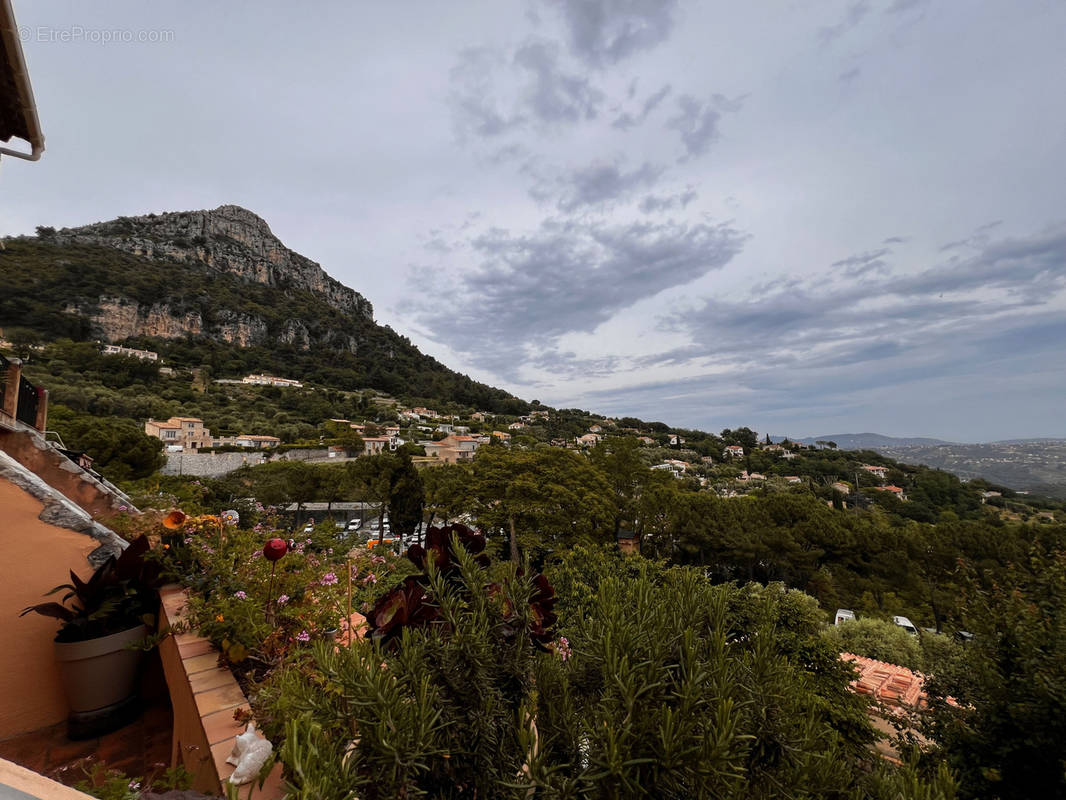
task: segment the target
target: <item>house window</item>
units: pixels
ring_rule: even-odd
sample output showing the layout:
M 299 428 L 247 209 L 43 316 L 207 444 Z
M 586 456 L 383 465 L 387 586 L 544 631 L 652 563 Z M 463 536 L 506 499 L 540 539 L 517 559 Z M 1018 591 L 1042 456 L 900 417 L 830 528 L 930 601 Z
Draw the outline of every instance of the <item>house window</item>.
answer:
M 167 430 L 163 433 L 165 434 L 165 438 L 167 438 L 171 439 L 176 438 L 176 431 L 172 430 Z

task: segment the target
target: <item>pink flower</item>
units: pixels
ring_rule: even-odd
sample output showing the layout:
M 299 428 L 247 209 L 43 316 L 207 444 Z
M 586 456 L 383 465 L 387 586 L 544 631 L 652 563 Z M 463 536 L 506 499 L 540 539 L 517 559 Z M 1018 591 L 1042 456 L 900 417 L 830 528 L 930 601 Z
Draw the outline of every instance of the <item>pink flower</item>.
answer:
M 368 573 L 366 577 L 364 577 L 363 582 L 364 585 L 371 584 L 376 584 L 377 580 L 376 575 L 372 572 Z
M 321 578 L 320 582 L 322 586 L 335 585 L 338 583 L 338 578 L 334 572 L 328 572 Z
M 285 605 L 290 599 L 288 595 L 282 593 L 277 599 L 277 605 Z
M 240 600 L 244 600 L 248 598 L 246 594 L 242 589 L 241 591 L 237 591 L 234 595 L 234 597 Z
M 308 642 L 310 639 L 310 635 L 305 629 L 296 635 L 296 640 L 300 642 Z
M 386 559 L 385 557 L 375 555 L 371 557 L 371 563 L 376 564 L 385 563 Z
M 551 647 L 564 663 L 571 656 L 572 652 L 568 639 L 565 637 L 560 637 Z

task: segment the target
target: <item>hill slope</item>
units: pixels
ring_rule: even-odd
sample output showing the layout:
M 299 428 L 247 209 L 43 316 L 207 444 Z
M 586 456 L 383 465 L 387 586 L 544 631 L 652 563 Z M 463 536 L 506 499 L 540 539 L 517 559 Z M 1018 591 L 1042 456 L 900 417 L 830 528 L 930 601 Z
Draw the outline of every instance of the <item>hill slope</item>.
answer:
M 503 391 L 481 384 L 451 370 L 418 350 L 407 338 L 373 321 L 371 304 L 362 295 L 329 277 L 319 265 L 285 247 L 258 216 L 233 205 L 212 210 L 132 217 L 59 231 L 41 227 L 38 237 L 10 238 L 0 256 L 0 328 L 26 330 L 46 339 L 100 340 L 136 344 L 158 351 L 169 364 L 180 367 L 208 367 L 212 377 L 234 377 L 251 372 L 267 371 L 345 389 L 373 388 L 404 397 L 452 400 L 493 410 L 521 410 L 525 404 Z

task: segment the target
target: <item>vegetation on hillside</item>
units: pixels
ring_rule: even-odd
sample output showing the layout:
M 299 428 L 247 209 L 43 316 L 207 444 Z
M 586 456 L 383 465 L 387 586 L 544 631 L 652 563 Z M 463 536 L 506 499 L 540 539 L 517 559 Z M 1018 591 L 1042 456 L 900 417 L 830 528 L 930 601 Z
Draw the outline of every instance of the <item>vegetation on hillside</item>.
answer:
M 197 314 L 207 335 L 192 335 L 179 339 L 136 339 L 125 343 L 157 351 L 168 366 L 178 369 L 203 369 L 209 378 L 237 378 L 253 372 L 269 372 L 344 390 L 371 388 L 390 393 L 452 400 L 493 410 L 521 411 L 526 405 L 503 391 L 486 386 L 453 371 L 418 350 L 407 338 L 360 316 L 342 313 L 309 291 L 276 288 L 244 281 L 197 264 L 159 262 L 101 246 L 52 244 L 46 239 L 12 239 L 0 253 L 0 281 L 5 286 L 0 298 L 0 325 L 8 336 L 88 341 L 98 336 L 91 318 L 103 298 L 126 299 L 148 308 L 164 308 L 176 318 Z M 263 323 L 266 329 L 265 340 L 254 347 L 236 347 L 218 339 L 220 329 L 252 320 Z M 306 330 L 313 347 L 285 343 L 283 335 L 293 320 Z

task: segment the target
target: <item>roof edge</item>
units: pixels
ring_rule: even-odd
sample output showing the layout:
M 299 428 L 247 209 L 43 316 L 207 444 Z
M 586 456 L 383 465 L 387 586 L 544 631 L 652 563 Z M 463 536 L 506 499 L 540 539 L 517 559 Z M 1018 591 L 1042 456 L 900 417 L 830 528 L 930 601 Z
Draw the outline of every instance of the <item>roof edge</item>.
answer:
M 22 48 L 19 28 L 16 23 L 10 0 L 0 0 L 0 37 L 3 41 L 8 63 L 18 94 L 18 99 L 22 112 L 31 152 L 27 153 L 0 146 L 0 153 L 32 161 L 38 161 L 45 149 L 43 132 L 40 124 L 29 75 Z

